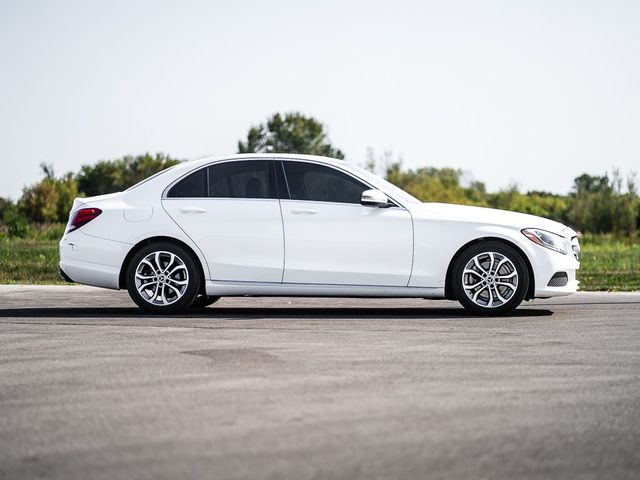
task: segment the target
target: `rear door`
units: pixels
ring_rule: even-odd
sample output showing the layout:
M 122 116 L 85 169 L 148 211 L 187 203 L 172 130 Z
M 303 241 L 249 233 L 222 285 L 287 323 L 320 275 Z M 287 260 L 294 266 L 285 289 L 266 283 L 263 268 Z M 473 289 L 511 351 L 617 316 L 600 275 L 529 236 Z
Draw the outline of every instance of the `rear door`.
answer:
M 212 279 L 224 281 L 267 282 L 282 282 L 284 255 L 283 228 L 274 170 L 274 161 L 267 159 L 247 159 L 216 163 L 193 172 L 176 183 L 168 191 L 162 203 L 166 211 L 198 246 L 207 260 Z

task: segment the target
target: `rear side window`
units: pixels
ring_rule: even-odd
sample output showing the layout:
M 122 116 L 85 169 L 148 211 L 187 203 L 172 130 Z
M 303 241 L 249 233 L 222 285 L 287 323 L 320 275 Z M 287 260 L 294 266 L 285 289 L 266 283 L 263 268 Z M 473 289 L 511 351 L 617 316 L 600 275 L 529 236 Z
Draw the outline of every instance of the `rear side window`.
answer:
M 230 198 L 278 198 L 273 161 L 265 160 L 227 162 L 206 167 L 188 175 L 173 186 L 167 194 L 167 198 L 200 198 L 207 197 Z
M 209 197 L 235 198 L 277 198 L 273 166 L 273 162 L 266 160 L 247 160 L 249 161 L 227 162 L 209 166 Z
M 203 168 L 189 175 L 181 180 L 171 188 L 167 195 L 170 198 L 188 198 L 207 197 L 207 169 Z
M 352 177 L 332 168 L 311 163 L 285 161 L 283 162 L 291 199 L 300 200 L 319 201 L 341 203 L 360 204 L 362 192 L 370 188 Z

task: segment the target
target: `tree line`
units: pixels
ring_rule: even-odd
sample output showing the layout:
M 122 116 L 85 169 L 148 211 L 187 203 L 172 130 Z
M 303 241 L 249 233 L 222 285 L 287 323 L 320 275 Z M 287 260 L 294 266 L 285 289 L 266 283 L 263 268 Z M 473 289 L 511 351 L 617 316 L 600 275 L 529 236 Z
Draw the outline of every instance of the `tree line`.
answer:
M 104 160 L 82 166 L 79 172 L 56 176 L 53 167 L 47 164 L 41 164 L 43 179 L 24 188 L 21 197 L 15 202 L 5 198 L 0 198 L 0 217 L 7 234 L 14 237 L 22 237 L 26 235 L 30 224 L 48 224 L 66 222 L 73 201 L 77 196 L 87 197 L 121 191 L 155 173 L 181 162 L 179 160 L 160 153 L 154 155 L 146 154 L 137 156 L 128 156 L 115 160 Z
M 404 167 L 389 151 L 377 157 L 370 149 L 366 167 L 381 174 L 388 180 L 423 201 L 455 203 L 505 209 L 547 217 L 567 224 L 582 232 L 611 233 L 621 236 L 637 236 L 640 226 L 640 205 L 635 178 L 632 174 L 625 178 L 616 168 L 609 174 L 598 176 L 585 173 L 575 178 L 574 185 L 567 195 L 559 195 L 538 191 L 521 192 L 514 186 L 495 192 L 488 192 L 481 181 L 465 181 L 464 172 L 458 169 L 426 167 L 413 169 Z M 158 153 L 154 155 L 128 156 L 114 160 L 103 160 L 82 166 L 78 172 L 56 175 L 52 166 L 43 163 L 41 180 L 23 189 L 22 196 L 16 201 L 0 197 L 0 216 L 3 230 L 10 236 L 23 236 L 31 224 L 42 224 L 66 222 L 73 199 L 78 196 L 92 196 L 121 191 L 155 173 L 176 164 L 182 160 Z M 327 128 L 316 119 L 297 112 L 273 115 L 265 122 L 250 128 L 245 139 L 238 142 L 238 153 L 268 152 L 314 154 L 343 159 L 345 155 L 329 141 Z

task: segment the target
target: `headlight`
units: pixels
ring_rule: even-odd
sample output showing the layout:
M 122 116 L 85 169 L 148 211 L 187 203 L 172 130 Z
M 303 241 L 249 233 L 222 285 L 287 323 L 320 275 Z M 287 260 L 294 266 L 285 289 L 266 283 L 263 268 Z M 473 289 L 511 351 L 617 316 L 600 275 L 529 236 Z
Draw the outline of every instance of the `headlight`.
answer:
M 577 236 L 571 239 L 571 244 L 574 255 L 577 261 L 580 259 L 580 254 L 581 250 Z
M 525 229 L 521 231 L 525 236 L 538 245 L 545 247 L 562 254 L 566 254 L 565 241 L 564 237 L 553 233 L 538 229 Z

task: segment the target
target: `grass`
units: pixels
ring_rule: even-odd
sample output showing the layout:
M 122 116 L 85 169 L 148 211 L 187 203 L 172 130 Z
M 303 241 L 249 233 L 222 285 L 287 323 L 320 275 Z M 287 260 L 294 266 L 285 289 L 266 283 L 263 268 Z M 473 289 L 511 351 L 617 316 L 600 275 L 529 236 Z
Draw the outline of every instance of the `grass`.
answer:
M 610 235 L 586 235 L 581 239 L 582 249 L 581 268 L 578 273 L 581 290 L 594 291 L 640 291 L 640 239 L 618 239 Z M 27 239 L 15 239 L 0 235 L 0 284 L 61 284 L 65 283 L 58 275 L 58 239 L 62 232 L 61 226 L 55 225 L 48 229 L 32 229 Z
M 43 225 L 31 224 L 26 226 L 23 233 L 25 238 L 10 238 L 6 228 L 0 228 L 0 284 L 66 284 L 59 276 L 59 263 L 58 243 L 64 232 L 65 224 L 56 223 Z
M 65 283 L 58 274 L 59 266 L 58 242 L 53 240 L 2 239 L 0 243 L 0 284 L 54 284 Z
M 611 235 L 586 235 L 581 241 L 582 246 L 581 267 L 578 273 L 578 278 L 581 282 L 580 286 L 581 290 L 592 291 L 640 291 L 640 241 L 636 239 L 617 239 Z

